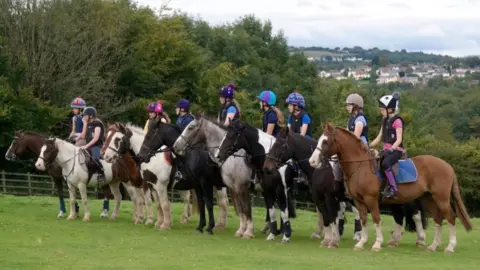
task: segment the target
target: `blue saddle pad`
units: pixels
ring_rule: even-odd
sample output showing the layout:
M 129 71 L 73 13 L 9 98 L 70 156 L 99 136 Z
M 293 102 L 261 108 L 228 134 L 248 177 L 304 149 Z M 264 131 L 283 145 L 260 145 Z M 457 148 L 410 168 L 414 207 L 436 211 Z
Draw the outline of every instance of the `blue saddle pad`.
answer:
M 412 158 L 409 158 L 405 160 L 400 160 L 398 163 L 398 172 L 396 171 L 395 173 L 396 181 L 398 184 L 415 182 L 417 180 L 418 174 L 416 167 L 414 163 L 411 159 Z M 377 171 L 377 176 L 382 180 L 386 180 L 386 179 L 383 174 Z

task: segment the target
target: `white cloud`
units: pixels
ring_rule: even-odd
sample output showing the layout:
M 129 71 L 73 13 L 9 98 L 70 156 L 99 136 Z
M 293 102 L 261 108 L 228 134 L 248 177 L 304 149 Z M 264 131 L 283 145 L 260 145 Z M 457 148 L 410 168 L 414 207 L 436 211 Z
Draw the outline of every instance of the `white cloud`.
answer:
M 303 0 L 244 0 L 240 1 L 224 0 L 171 0 L 168 5 L 175 9 L 179 9 L 192 15 L 198 15 L 212 24 L 218 24 L 235 20 L 246 14 L 254 14 L 262 20 L 271 20 L 275 30 L 283 29 L 291 45 L 302 46 L 310 46 L 314 45 L 328 47 L 362 46 L 366 48 L 375 47 L 398 50 L 403 49 L 448 54 L 459 56 L 474 54 L 480 54 L 480 31 L 478 27 L 480 23 L 480 0 L 373 0 L 355 1 L 351 0 L 333 1 Z M 137 0 L 139 4 L 158 8 L 165 1 L 151 0 Z

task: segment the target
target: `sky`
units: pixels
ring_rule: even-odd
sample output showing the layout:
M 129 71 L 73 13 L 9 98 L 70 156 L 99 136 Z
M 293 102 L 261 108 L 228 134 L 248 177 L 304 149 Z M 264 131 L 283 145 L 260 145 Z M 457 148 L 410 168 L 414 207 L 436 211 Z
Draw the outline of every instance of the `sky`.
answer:
M 480 0 L 340 0 L 334 1 L 314 0 L 171 0 L 135 0 L 138 4 L 158 8 L 164 3 L 168 3 L 169 7 L 180 10 L 194 16 L 198 16 L 214 25 L 235 21 L 240 17 L 247 14 L 254 14 L 258 18 L 271 21 L 275 31 L 282 29 L 291 46 L 347 47 L 360 46 L 364 48 L 378 47 L 379 49 L 418 51 L 456 56 L 480 55 Z

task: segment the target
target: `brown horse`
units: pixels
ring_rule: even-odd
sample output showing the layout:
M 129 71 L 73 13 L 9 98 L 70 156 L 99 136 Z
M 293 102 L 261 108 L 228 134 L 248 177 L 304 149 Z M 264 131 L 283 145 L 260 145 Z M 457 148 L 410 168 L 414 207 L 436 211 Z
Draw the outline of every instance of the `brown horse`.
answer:
M 151 195 L 148 191 L 147 187 L 142 178 L 140 172 L 131 152 L 126 150 L 119 158 L 112 162 L 112 172 L 115 178 L 120 180 L 124 184 L 133 186 L 135 189 L 135 198 L 132 198 L 134 219 L 134 224 L 140 224 L 143 220 L 144 211 L 143 210 L 143 205 L 145 204 L 147 215 L 146 225 L 153 224 L 153 215 Z M 109 124 L 107 130 L 107 134 L 111 134 L 106 140 L 101 150 L 102 157 L 109 144 L 112 136 L 117 130 L 115 125 Z
M 11 144 L 5 156 L 5 159 L 11 161 L 16 161 L 18 157 L 28 152 L 34 153 L 37 155 L 39 154 L 41 149 L 45 142 L 45 137 L 37 133 L 25 131 L 17 131 Z M 55 185 L 59 199 L 60 211 L 57 217 L 61 218 L 65 216 L 66 212 L 64 200 L 63 189 L 63 184 L 64 178 L 62 174 L 62 169 L 57 163 L 53 163 L 52 165 L 47 168 L 47 173 L 51 178 Z M 113 196 L 109 187 L 107 186 L 101 187 L 106 198 L 113 199 Z M 77 202 L 76 205 L 76 213 L 78 216 L 79 208 Z
M 119 142 L 115 142 L 115 144 L 118 149 L 111 148 L 112 139 L 117 132 L 122 132 L 118 123 L 109 123 L 106 131 L 107 137 L 101 151 L 102 158 L 104 155 L 106 150 L 110 149 L 118 154 L 118 158 L 111 160 L 106 159 L 107 162 L 113 162 L 112 167 L 113 173 L 124 183 L 129 183 L 137 188 L 141 188 L 141 193 L 140 204 L 144 202 L 145 203 L 148 216 L 145 224 L 153 224 L 152 197 L 152 193 L 149 186 L 143 178 L 140 172 L 140 168 L 138 162 L 134 157 L 136 156 L 131 148 L 129 143 L 120 144 Z M 181 221 L 183 223 L 187 223 L 192 215 L 192 210 L 190 206 L 190 192 L 183 192 L 181 195 L 185 203 L 184 212 Z M 195 192 L 192 189 L 193 205 L 193 212 L 198 214 L 198 209 Z M 139 217 L 143 216 L 143 209 L 141 207 L 140 210 Z M 159 219 L 163 215 L 159 207 Z M 140 220 L 136 220 L 136 225 Z
M 383 240 L 383 235 L 380 222 L 379 201 L 379 193 L 382 182 L 379 177 L 377 159 L 366 145 L 352 133 L 345 129 L 327 123 L 323 128 L 323 133 L 319 140 L 316 148 L 309 160 L 312 167 L 316 167 L 324 159 L 337 155 L 344 171 L 347 191 L 350 197 L 354 199 L 355 204 L 360 213 L 362 229 L 361 239 L 355 246 L 355 250 L 361 250 L 368 239 L 367 220 L 368 209 L 370 210 L 376 230 L 376 241 L 372 247 L 372 251 L 380 251 Z M 396 167 L 407 166 L 416 178 L 398 184 L 398 198 L 382 198 L 381 203 L 390 204 L 403 204 L 424 196 L 427 204 L 435 222 L 435 229 L 434 240 L 427 250 L 434 251 L 440 245 L 442 224 L 444 218 L 448 221 L 450 232 L 449 243 L 444 252 L 453 252 L 456 245 L 455 218 L 455 212 L 467 231 L 472 231 L 471 221 L 461 197 L 459 186 L 454 170 L 451 165 L 439 158 L 429 155 L 420 155 L 397 163 Z M 400 162 L 407 162 L 406 165 L 400 165 Z

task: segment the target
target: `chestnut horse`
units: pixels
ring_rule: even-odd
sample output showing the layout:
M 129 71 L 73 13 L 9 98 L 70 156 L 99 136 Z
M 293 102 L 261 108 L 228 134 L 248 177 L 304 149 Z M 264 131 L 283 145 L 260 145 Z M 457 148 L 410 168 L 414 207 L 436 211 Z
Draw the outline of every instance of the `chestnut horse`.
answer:
M 467 232 L 472 230 L 471 221 L 461 197 L 460 190 L 456 175 L 452 166 L 442 159 L 429 155 L 421 155 L 404 160 L 400 160 L 396 165 L 398 172 L 396 172 L 398 185 L 398 194 L 396 198 L 382 198 L 380 203 L 391 204 L 403 204 L 424 196 L 427 204 L 435 222 L 435 232 L 433 242 L 427 249 L 434 252 L 441 242 L 442 219 L 447 219 L 450 231 L 449 243 L 444 252 L 453 252 L 457 242 L 455 228 L 455 213 L 459 218 Z M 364 143 L 351 132 L 343 128 L 333 126 L 330 122 L 323 127 L 323 133 L 319 139 L 316 149 L 309 160 L 312 167 L 316 167 L 323 160 L 337 154 L 345 175 L 347 192 L 354 201 L 356 206 L 360 213 L 362 229 L 361 239 L 355 246 L 355 250 L 362 250 L 368 238 L 367 221 L 368 210 L 370 210 L 376 231 L 376 239 L 371 251 L 380 251 L 383 240 L 383 234 L 380 222 L 379 201 L 379 194 L 383 178 L 378 175 L 379 167 L 377 163 L 377 159 Z
M 147 186 L 143 180 L 138 167 L 133 157 L 135 154 L 128 150 L 123 152 L 120 156 L 112 162 L 112 167 L 113 173 L 123 184 L 130 184 L 138 190 L 137 198 L 132 198 L 132 202 L 134 206 L 133 210 L 135 218 L 135 224 L 140 224 L 143 219 L 143 204 L 145 204 L 147 215 L 146 225 L 153 224 L 153 215 L 151 193 Z M 112 135 L 119 130 L 117 128 L 115 124 L 109 124 L 107 130 L 107 138 L 101 150 L 102 157 L 109 145 Z M 107 159 L 106 161 L 110 163 Z

